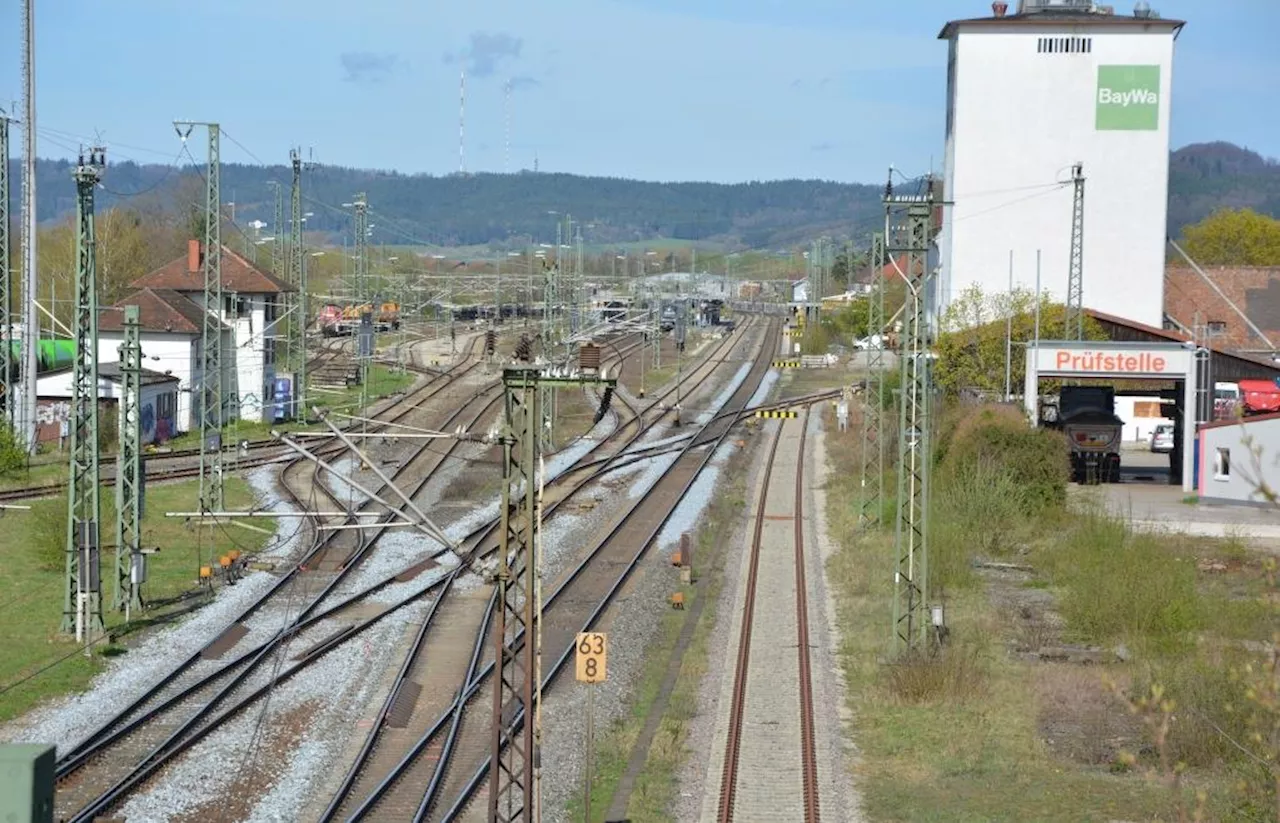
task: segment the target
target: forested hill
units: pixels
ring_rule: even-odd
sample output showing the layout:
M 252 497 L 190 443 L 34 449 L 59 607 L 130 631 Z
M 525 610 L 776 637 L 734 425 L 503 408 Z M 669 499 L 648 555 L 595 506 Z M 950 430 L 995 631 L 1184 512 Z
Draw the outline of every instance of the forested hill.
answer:
M 1175 234 L 1185 225 L 1196 222 L 1217 208 L 1248 208 L 1280 219 L 1280 163 L 1230 143 L 1216 142 L 1186 146 L 1171 155 L 1169 225 Z
M 362 192 L 368 199 L 376 242 L 423 242 L 444 246 L 554 241 L 556 221 L 567 214 L 582 224 L 591 224 L 584 237 L 591 244 L 640 242 L 659 237 L 724 242 L 753 248 L 800 242 L 821 234 L 863 236 L 880 220 L 881 187 L 798 180 L 725 184 L 703 183 L 656 183 L 610 178 L 541 173 L 451 175 L 442 177 L 319 166 L 305 173 L 303 187 L 307 231 L 333 232 L 335 239 L 350 232 L 350 210 L 340 207 Z M 197 170 L 125 163 L 111 164 L 98 196 L 100 209 L 124 202 L 143 211 L 204 201 L 203 176 Z M 256 219 L 274 225 L 274 193 L 267 181 L 281 181 L 287 218 L 291 170 L 283 166 L 266 167 L 224 164 L 221 177 L 222 201 L 235 203 L 235 220 L 243 226 Z M 42 160 L 38 167 L 39 220 L 57 220 L 75 209 L 70 162 Z
M 305 174 L 304 187 L 308 231 L 330 233 L 335 241 L 350 231 L 350 217 L 341 206 L 362 191 L 369 198 L 375 242 L 395 243 L 418 242 L 450 246 L 554 241 L 556 212 L 591 226 L 585 235 L 590 244 L 642 242 L 660 237 L 721 242 L 738 247 L 761 248 L 794 244 L 820 235 L 865 237 L 881 220 L 881 186 L 794 180 L 734 184 L 662 183 L 545 173 L 451 175 L 442 177 L 319 166 Z M 1280 217 L 1280 164 L 1228 143 L 1190 145 L 1171 154 L 1169 223 L 1172 234 L 1221 206 L 1246 206 Z M 121 162 L 110 167 L 98 196 L 100 209 L 123 203 L 143 212 L 185 210 L 205 201 L 202 170 Z M 280 181 L 286 196 L 291 171 L 283 165 L 268 167 L 226 164 L 221 174 L 222 198 L 242 226 L 260 219 L 274 232 L 274 194 L 267 181 Z M 74 211 L 74 193 L 68 161 L 42 161 L 37 165 L 40 221 L 55 221 Z M 21 186 L 12 186 L 15 202 Z

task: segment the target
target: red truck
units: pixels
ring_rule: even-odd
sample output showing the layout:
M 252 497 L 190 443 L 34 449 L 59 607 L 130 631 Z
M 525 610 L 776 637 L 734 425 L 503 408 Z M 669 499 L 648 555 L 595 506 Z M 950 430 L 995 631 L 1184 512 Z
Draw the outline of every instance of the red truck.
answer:
M 1276 413 L 1280 412 L 1280 386 L 1274 381 L 1258 379 L 1244 379 L 1238 381 L 1242 411 L 1245 416 Z

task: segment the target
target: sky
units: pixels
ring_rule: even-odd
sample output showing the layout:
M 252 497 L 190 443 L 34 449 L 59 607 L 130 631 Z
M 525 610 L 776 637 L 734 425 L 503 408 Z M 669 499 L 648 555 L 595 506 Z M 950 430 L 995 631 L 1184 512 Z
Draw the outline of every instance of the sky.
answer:
M 940 168 L 944 124 L 946 46 L 936 36 L 947 19 L 989 15 L 985 0 L 480 0 L 448 3 L 407 0 L 218 0 L 202 3 L 149 0 L 35 0 L 39 155 L 70 157 L 80 141 L 101 140 L 112 158 L 158 163 L 188 158 L 172 126 L 173 119 L 216 120 L 224 130 L 224 161 L 284 163 L 292 145 L 319 163 L 446 175 L 459 169 L 459 79 L 467 70 L 465 170 L 499 172 L 537 166 L 542 170 L 662 181 L 697 180 L 724 182 L 794 178 L 878 183 L 891 163 L 909 175 Z M 1172 145 L 1227 139 L 1270 156 L 1280 155 L 1280 112 L 1272 79 L 1280 74 L 1280 52 L 1269 42 L 1280 27 L 1280 2 L 1272 0 L 1154 0 L 1162 17 L 1188 20 L 1175 49 Z M 21 0 L 0 0 L 0 101 L 20 101 Z M 203 162 L 203 138 L 194 135 L 190 152 Z M 504 87 L 510 84 L 510 155 Z M 1130 0 L 1113 1 L 1119 14 L 1131 11 Z

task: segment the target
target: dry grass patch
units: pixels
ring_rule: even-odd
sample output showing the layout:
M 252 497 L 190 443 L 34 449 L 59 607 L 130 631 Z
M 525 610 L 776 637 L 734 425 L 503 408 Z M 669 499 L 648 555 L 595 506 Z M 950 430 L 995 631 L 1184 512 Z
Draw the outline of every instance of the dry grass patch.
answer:
M 1100 669 L 1049 663 L 1034 668 L 1034 689 L 1037 705 L 1037 725 L 1045 744 L 1056 757 L 1089 766 L 1104 766 L 1115 764 L 1123 751 L 1133 751 L 1143 746 L 1143 726 L 1118 696 Z M 1116 688 L 1129 690 L 1128 677 L 1112 677 Z

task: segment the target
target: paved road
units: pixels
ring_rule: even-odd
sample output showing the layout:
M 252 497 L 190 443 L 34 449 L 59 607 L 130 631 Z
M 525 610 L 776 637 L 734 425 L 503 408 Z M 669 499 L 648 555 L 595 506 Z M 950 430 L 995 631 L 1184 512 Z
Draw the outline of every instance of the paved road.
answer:
M 1103 485 L 1094 490 L 1073 487 L 1072 494 L 1083 498 L 1097 492 L 1108 509 L 1129 518 L 1137 528 L 1177 531 L 1212 537 L 1238 536 L 1258 548 L 1273 551 L 1280 550 L 1280 509 L 1258 506 L 1208 505 L 1183 502 L 1186 496 L 1179 485 L 1169 485 L 1168 456 L 1134 449 L 1122 452 L 1122 483 Z

